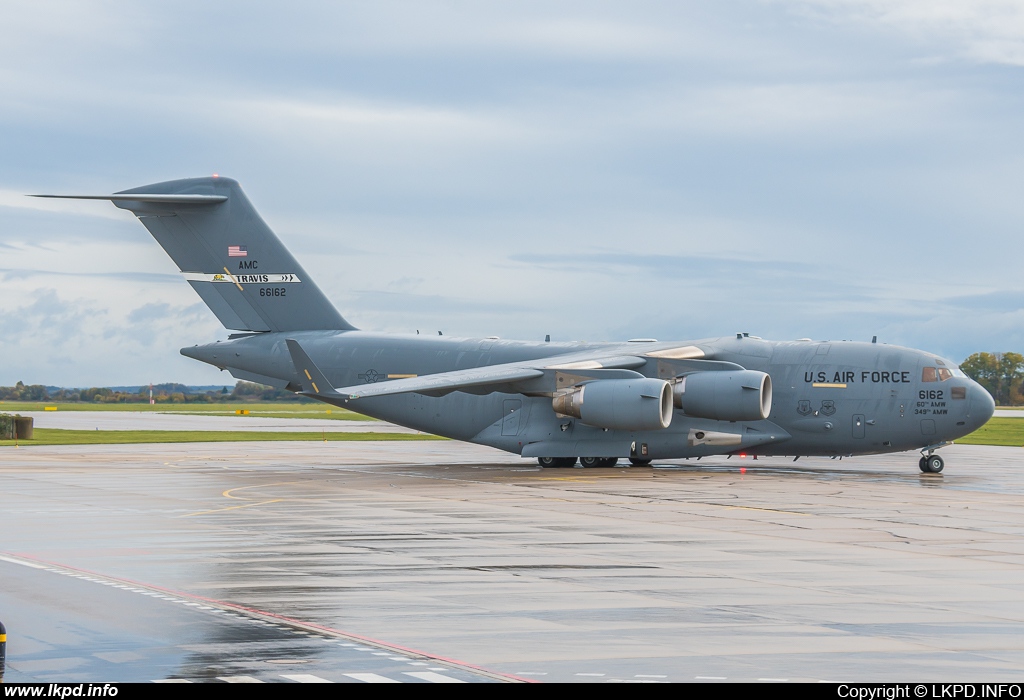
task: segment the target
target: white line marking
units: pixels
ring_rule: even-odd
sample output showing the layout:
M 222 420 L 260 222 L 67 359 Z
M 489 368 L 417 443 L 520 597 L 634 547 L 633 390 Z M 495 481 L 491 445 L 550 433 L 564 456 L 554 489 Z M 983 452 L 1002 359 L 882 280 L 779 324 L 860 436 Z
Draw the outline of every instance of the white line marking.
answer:
M 343 675 L 365 683 L 399 683 L 402 681 L 395 680 L 387 677 L 372 673 L 349 673 Z
M 702 680 L 726 680 L 728 677 L 712 676 L 695 676 L 695 679 Z
M 0 556 L 0 561 L 4 561 L 9 563 L 16 564 L 24 566 L 31 568 L 40 569 L 45 569 L 46 567 L 32 563 L 27 562 L 3 556 Z
M 425 662 L 409 662 L 409 665 L 418 666 L 427 666 L 429 665 Z
M 230 676 L 228 677 L 216 677 L 220 680 L 227 683 L 263 683 L 265 682 L 250 676 Z
M 300 683 L 332 683 L 332 681 L 310 674 L 281 674 L 281 677 L 290 680 Z
M 428 672 L 402 672 L 406 675 L 433 683 L 465 683 L 465 681 L 441 674 L 427 671 Z

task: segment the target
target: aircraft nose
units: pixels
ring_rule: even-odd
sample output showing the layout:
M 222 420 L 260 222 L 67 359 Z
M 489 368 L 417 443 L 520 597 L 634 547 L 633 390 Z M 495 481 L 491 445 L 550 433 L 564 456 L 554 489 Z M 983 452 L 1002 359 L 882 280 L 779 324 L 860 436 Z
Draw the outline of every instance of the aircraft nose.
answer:
M 984 425 L 993 416 L 995 408 L 995 403 L 993 398 L 990 393 L 979 384 L 972 381 L 968 391 L 969 404 L 968 411 L 968 422 L 973 431 Z

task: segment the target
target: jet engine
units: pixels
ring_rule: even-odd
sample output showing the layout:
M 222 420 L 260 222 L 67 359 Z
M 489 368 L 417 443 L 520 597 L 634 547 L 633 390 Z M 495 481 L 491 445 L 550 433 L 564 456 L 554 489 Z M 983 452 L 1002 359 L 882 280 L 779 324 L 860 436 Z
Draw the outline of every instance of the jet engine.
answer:
M 663 380 L 647 378 L 631 379 L 607 379 L 591 381 L 553 398 L 553 407 L 556 413 L 577 418 L 585 424 L 600 428 L 630 430 L 654 430 L 667 428 L 671 423 L 673 412 L 671 384 Z
M 674 406 L 682 409 L 688 415 L 716 420 L 735 421 L 754 421 L 769 418 L 772 402 L 772 383 L 769 375 L 763 372 L 751 370 L 732 371 L 709 371 L 692 373 L 684 376 L 673 386 Z

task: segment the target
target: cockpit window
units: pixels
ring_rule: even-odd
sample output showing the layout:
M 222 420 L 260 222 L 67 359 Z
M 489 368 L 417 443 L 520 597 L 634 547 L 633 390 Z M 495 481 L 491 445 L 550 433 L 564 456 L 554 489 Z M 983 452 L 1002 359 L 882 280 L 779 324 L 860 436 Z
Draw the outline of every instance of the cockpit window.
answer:
M 929 382 L 946 381 L 954 376 L 954 372 L 945 367 L 924 367 L 922 371 L 922 382 Z
M 966 378 L 967 376 L 959 367 L 955 367 L 951 370 L 954 377 L 962 378 Z

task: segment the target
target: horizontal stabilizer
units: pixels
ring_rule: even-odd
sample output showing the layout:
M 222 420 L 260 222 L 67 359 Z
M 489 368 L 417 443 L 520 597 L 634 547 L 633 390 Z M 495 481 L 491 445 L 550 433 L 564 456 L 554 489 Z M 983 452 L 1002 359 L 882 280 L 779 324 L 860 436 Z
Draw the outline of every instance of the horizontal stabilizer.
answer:
M 313 396 L 338 396 L 338 392 L 334 389 L 323 373 L 308 356 L 295 339 L 286 339 L 286 343 L 303 390 L 301 393 Z
M 150 203 L 179 204 L 216 204 L 227 201 L 228 197 L 224 195 L 178 194 L 122 194 L 100 195 L 57 195 L 41 194 L 28 196 L 43 198 L 70 199 L 95 200 L 122 201 Z

